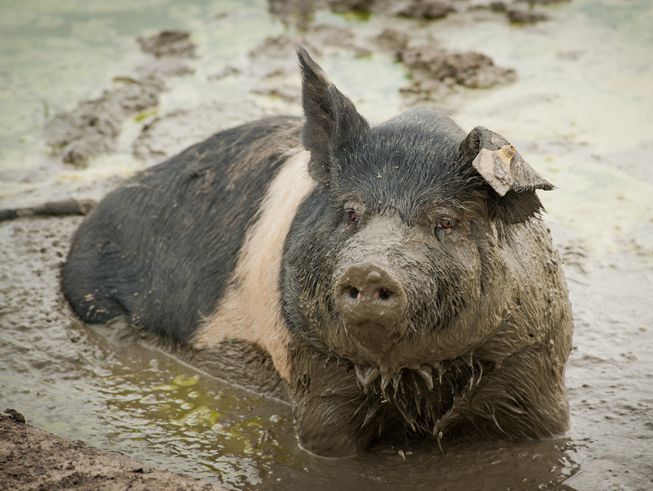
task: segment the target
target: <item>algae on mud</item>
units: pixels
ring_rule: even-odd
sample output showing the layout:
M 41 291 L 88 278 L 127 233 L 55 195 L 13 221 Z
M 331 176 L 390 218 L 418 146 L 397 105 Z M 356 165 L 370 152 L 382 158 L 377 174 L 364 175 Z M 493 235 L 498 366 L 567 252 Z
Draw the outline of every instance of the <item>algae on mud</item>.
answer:
M 330 489 L 335 481 L 341 489 L 410 489 L 424 487 L 526 489 L 643 489 L 653 485 L 649 454 L 653 433 L 650 414 L 653 403 L 653 318 L 648 307 L 653 284 L 653 184 L 648 163 L 652 148 L 653 6 L 642 0 L 625 3 L 578 0 L 541 8 L 551 19 L 533 26 L 512 27 L 503 16 L 484 10 L 448 14 L 442 21 L 426 22 L 374 14 L 362 21 L 317 8 L 306 22 L 348 32 L 352 44 L 373 54 L 360 58 L 361 49 L 323 44 L 321 55 L 339 87 L 350 89 L 355 103 L 375 120 L 383 120 L 411 102 L 398 91 L 408 84 L 406 68 L 369 41 L 389 26 L 419 40 L 433 35 L 447 51 L 481 51 L 498 65 L 516 70 L 515 82 L 483 91 L 453 87 L 427 103 L 447 108 L 467 128 L 480 122 L 507 136 L 558 188 L 542 198 L 549 214 L 545 217 L 565 261 L 577 329 L 567 373 L 573 429 L 560 439 L 515 444 L 497 443 L 448 448 L 443 456 L 437 448 L 385 449 L 371 455 L 342 462 L 318 460 L 297 450 L 287 405 L 246 393 L 199 372 L 133 339 L 123 339 L 110 329 L 90 329 L 75 323 L 58 292 L 58 269 L 79 218 L 25 219 L 0 224 L 0 409 L 14 406 L 35 424 L 67 438 L 83 440 L 103 449 L 122 452 L 158 467 L 186 473 L 233 488 Z M 0 21 L 6 42 L 0 46 L 0 76 L 7 81 L 1 93 L 0 208 L 37 204 L 62 197 L 98 198 L 126 176 L 222 128 L 265 114 L 298 112 L 298 105 L 268 94 L 276 87 L 280 95 L 293 94 L 294 57 L 248 57 L 268 37 L 285 35 L 284 22 L 267 13 L 265 2 L 186 2 L 183 7 L 166 0 L 154 0 L 138 6 L 121 0 L 107 4 L 92 1 L 78 4 L 29 1 L 13 7 Z M 187 30 L 198 47 L 193 74 L 169 80 L 155 115 L 121 123 L 116 152 L 91 159 L 87 169 L 72 169 L 49 155 L 42 132 L 46 120 L 102 93 L 116 76 L 130 76 L 144 59 L 135 39 L 163 29 Z M 195 385 L 174 384 L 197 376 Z M 288 36 L 298 36 L 290 21 Z

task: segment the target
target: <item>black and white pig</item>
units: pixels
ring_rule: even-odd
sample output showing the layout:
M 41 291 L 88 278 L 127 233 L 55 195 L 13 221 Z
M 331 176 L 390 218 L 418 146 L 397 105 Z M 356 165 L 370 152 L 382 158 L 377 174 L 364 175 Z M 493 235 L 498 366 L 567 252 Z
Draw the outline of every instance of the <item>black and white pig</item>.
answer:
M 377 126 L 370 126 L 350 101 L 326 77 L 321 69 L 301 47 L 298 52 L 302 76 L 304 120 L 290 117 L 269 118 L 223 131 L 142 173 L 108 195 L 78 228 L 63 272 L 63 291 L 78 316 L 87 323 L 103 323 L 119 317 L 183 346 L 207 359 L 228 359 L 219 375 L 246 371 L 257 363 L 275 368 L 258 384 L 283 387 L 292 406 L 300 445 L 315 454 L 331 456 L 351 455 L 387 439 L 429 435 L 439 441 L 461 438 L 541 438 L 565 431 L 569 420 L 563 370 L 571 347 L 571 311 L 561 263 L 539 214 L 543 210 L 535 189 L 552 189 L 502 136 L 480 126 L 467 134 L 445 115 L 428 110 L 411 110 Z

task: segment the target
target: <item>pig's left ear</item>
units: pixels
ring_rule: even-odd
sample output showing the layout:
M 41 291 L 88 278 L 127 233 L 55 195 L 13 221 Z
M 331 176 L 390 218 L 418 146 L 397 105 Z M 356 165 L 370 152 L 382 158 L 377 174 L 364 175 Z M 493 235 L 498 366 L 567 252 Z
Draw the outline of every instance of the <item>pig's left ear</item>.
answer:
M 346 148 L 369 129 L 369 124 L 357 111 L 353 103 L 337 89 L 335 85 L 329 81 L 321 68 L 310 56 L 305 49 L 298 47 L 297 52 L 302 75 L 302 100 L 305 117 L 305 122 L 302 132 L 302 141 L 305 148 L 311 152 L 311 159 L 309 165 L 309 173 L 317 182 L 328 183 L 330 175 L 330 155 L 337 150 Z
M 472 130 L 461 144 L 459 150 L 461 161 L 465 164 L 473 166 L 491 188 L 488 202 L 490 213 L 495 217 L 507 223 L 519 223 L 533 216 L 544 208 L 535 192 L 536 189 L 551 190 L 554 186 L 543 178 L 527 163 L 510 143 L 500 135 L 483 127 L 477 127 Z

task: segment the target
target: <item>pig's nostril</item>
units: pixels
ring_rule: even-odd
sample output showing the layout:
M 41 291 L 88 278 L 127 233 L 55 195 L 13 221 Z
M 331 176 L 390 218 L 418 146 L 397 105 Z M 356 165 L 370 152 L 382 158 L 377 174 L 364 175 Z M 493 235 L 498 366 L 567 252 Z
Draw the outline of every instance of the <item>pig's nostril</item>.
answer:
M 359 291 L 358 289 L 354 287 L 351 287 L 347 289 L 347 295 L 352 299 L 357 299 L 359 296 Z
M 393 292 L 385 288 L 381 288 L 378 292 L 379 299 L 383 300 L 387 300 L 391 298 L 393 296 Z

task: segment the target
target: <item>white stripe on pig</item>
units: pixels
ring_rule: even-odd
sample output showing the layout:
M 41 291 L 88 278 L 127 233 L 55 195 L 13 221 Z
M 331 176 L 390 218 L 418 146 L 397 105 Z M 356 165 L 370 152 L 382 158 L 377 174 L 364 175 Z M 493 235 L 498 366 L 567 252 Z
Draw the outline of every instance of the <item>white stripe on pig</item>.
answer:
M 198 330 L 193 341 L 193 346 L 198 349 L 212 348 L 229 339 L 237 339 L 255 343 L 270 354 L 274 365 L 281 377 L 288 380 L 290 370 L 288 352 L 290 334 L 283 318 L 279 282 L 282 255 L 285 240 L 298 209 L 304 199 L 315 188 L 315 182 L 308 174 L 309 151 L 300 151 L 285 162 L 277 173 L 263 198 L 257 220 L 249 228 L 227 291 L 219 301 L 215 310 Z

